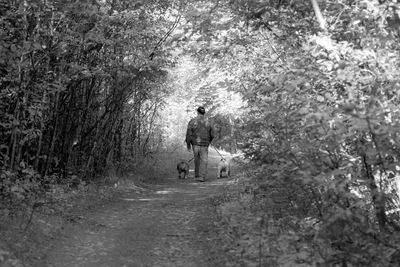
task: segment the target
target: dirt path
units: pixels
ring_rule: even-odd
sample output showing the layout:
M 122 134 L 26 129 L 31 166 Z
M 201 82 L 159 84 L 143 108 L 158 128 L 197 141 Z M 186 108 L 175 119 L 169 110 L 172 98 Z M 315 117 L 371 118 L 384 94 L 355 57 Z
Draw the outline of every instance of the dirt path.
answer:
M 152 266 L 224 266 L 218 245 L 215 241 L 215 211 L 210 199 L 219 193 L 230 180 L 224 179 L 209 181 L 202 183 L 191 180 L 180 180 L 170 178 L 164 185 L 159 185 L 138 195 L 137 191 L 127 190 L 120 196 L 119 200 L 97 211 L 87 215 L 89 223 L 78 224 L 68 231 L 68 237 L 63 239 L 48 256 L 48 266 L 57 267 L 66 266 L 95 267 Z

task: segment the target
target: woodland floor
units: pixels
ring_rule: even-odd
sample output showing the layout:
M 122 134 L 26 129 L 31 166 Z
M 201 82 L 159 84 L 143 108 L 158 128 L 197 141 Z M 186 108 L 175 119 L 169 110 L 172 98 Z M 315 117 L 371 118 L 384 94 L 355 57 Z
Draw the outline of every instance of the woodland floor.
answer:
M 47 254 L 46 265 L 54 267 L 69 266 L 105 266 L 109 267 L 116 266 L 224 266 L 224 255 L 216 239 L 217 233 L 215 204 L 213 206 L 213 197 L 218 196 L 231 181 L 227 178 L 219 179 L 211 179 L 203 183 L 194 181 L 193 179 L 179 180 L 175 177 L 171 177 L 162 183 L 141 191 L 125 188 L 116 200 L 97 208 L 86 215 L 86 219 L 82 222 L 73 224 Z

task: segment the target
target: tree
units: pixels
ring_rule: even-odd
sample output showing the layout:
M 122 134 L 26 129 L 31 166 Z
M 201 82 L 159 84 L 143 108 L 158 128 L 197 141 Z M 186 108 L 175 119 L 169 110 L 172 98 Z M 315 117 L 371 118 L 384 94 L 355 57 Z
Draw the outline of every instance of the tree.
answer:
M 3 37 L 1 41 L 2 53 L 0 65 L 2 74 L 1 86 L 2 138 L 1 144 L 2 164 L 3 168 L 17 169 L 21 165 L 30 166 L 44 176 L 51 172 L 60 172 L 66 175 L 79 169 L 88 177 L 104 172 L 114 160 L 110 153 L 116 149 L 116 154 L 123 157 L 120 146 L 117 150 L 115 141 L 121 145 L 121 130 L 128 126 L 135 129 L 134 139 L 141 148 L 135 152 L 142 154 L 152 137 L 154 120 L 162 104 L 156 91 L 162 93 L 161 84 L 166 73 L 160 69 L 168 63 L 163 57 L 162 50 L 158 50 L 157 58 L 150 60 L 147 46 L 159 40 L 159 36 L 153 34 L 152 28 L 161 35 L 163 30 L 169 27 L 167 10 L 171 7 L 167 1 L 162 6 L 157 2 L 148 2 L 145 6 L 135 2 L 121 1 L 103 2 L 91 1 L 67 2 L 39 1 L 8 2 L 1 5 Z M 126 111 L 132 101 L 136 104 L 133 110 Z M 153 13 L 145 12 L 151 6 Z

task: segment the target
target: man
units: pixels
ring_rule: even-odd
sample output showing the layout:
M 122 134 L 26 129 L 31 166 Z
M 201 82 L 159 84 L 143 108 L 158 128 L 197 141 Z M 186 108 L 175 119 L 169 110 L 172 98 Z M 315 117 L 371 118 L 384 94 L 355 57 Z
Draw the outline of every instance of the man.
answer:
M 208 148 L 210 144 L 214 137 L 213 129 L 209 121 L 205 116 L 205 107 L 198 107 L 197 112 L 197 116 L 189 121 L 187 129 L 186 138 L 185 142 L 186 142 L 189 153 L 192 150 L 194 154 L 195 172 L 195 178 L 196 180 L 204 182 L 207 174 Z

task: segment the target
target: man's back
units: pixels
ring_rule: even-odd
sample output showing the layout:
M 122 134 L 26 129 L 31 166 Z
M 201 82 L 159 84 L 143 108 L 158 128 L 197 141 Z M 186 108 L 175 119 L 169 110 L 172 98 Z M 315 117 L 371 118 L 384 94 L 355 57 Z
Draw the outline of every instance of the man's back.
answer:
M 200 115 L 190 120 L 188 126 L 186 139 L 193 145 L 208 146 L 212 140 L 214 136 L 213 135 L 213 131 L 211 125 L 208 120 L 205 116 Z

